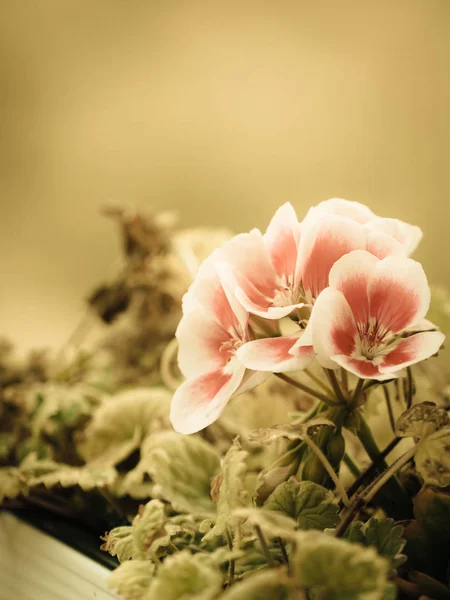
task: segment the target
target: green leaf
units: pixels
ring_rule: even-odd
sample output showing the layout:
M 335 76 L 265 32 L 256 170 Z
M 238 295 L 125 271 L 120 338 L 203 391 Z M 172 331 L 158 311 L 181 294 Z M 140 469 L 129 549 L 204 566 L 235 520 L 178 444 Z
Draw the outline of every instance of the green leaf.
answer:
M 141 450 L 141 454 L 144 467 L 155 483 L 154 494 L 170 502 L 176 511 L 211 516 L 215 511 L 215 506 L 210 496 L 210 482 L 212 477 L 217 474 L 219 467 L 219 457 L 214 447 L 199 437 L 195 436 L 185 436 L 172 431 L 167 431 L 153 435 L 147 439 Z
M 220 598 L 220 600 L 287 600 L 288 596 L 287 575 L 285 569 L 272 569 L 257 572 L 230 587 Z
M 403 536 L 404 527 L 400 525 L 396 525 L 393 519 L 389 518 L 380 521 L 373 517 L 363 526 L 362 530 L 365 536 L 365 541 L 364 545 L 369 546 L 374 546 L 380 555 L 390 559 L 392 564 L 393 568 L 397 568 L 403 564 L 407 558 L 402 552 L 403 548 L 405 547 L 406 541 Z
M 425 484 L 444 488 L 450 485 L 450 426 L 447 426 L 429 435 L 419 443 L 417 451 L 414 458 L 416 469 L 423 479 Z
M 248 453 L 242 450 L 239 443 L 235 441 L 221 462 L 221 473 L 216 476 L 212 481 L 211 489 L 213 497 L 217 502 L 217 514 L 214 527 L 205 535 L 204 541 L 208 541 L 225 533 L 226 525 L 230 520 L 232 511 L 237 508 L 249 505 L 249 495 L 245 485 L 247 470 L 246 460 Z
M 396 423 L 396 432 L 399 437 L 412 437 L 422 439 L 432 434 L 441 429 L 445 426 L 450 425 L 450 417 L 445 409 L 437 406 L 432 402 L 423 402 L 414 405 L 403 413 L 398 419 Z
M 133 531 L 132 533 L 135 547 L 141 558 L 147 555 L 151 558 L 155 556 L 160 547 L 169 545 L 170 541 L 170 535 L 164 527 L 166 520 L 164 505 L 160 500 L 155 499 L 148 502 L 145 506 L 141 506 L 138 513 L 133 521 Z
M 406 540 L 403 536 L 404 529 L 402 525 L 396 524 L 393 519 L 389 518 L 381 520 L 373 517 L 365 523 L 358 521 L 353 522 L 350 526 L 345 537 L 347 540 L 359 543 L 367 547 L 371 546 L 376 548 L 380 555 L 390 559 L 393 568 L 397 568 L 406 562 L 407 556 L 401 553 L 406 544 Z
M 14 467 L 0 467 L 0 504 L 6 498 L 14 498 L 21 494 L 26 493 L 27 487 L 20 477 L 20 470 Z
M 324 597 L 341 598 L 360 597 L 377 599 L 383 596 L 386 585 L 389 568 L 387 560 L 379 556 L 373 548 L 366 548 L 360 545 L 319 532 L 309 531 L 296 533 L 296 546 L 291 558 L 293 573 L 299 584 L 309 588 Z
M 121 393 L 114 397 L 106 400 L 96 411 L 90 423 L 84 430 L 77 449 L 86 462 L 95 462 L 102 465 L 112 466 L 121 462 L 140 446 L 143 439 L 153 432 L 161 430 L 167 423 L 171 395 L 165 388 L 139 388 Z
M 111 531 L 101 538 L 105 543 L 100 548 L 113 556 L 116 556 L 120 563 L 130 560 L 136 554 L 133 535 L 133 526 L 123 526 L 112 529 Z
M 152 582 L 146 600 L 211 600 L 217 596 L 222 587 L 223 577 L 218 568 L 206 563 L 199 555 L 192 555 L 187 549 L 167 557 L 158 570 L 157 576 Z
M 296 521 L 289 517 L 275 511 L 267 510 L 263 508 L 242 508 L 234 511 L 232 515 L 242 520 L 253 526 L 259 526 L 267 537 L 271 539 L 278 537 L 289 540 L 294 538 L 295 531 L 298 527 Z
M 414 512 L 416 520 L 409 522 L 405 527 L 404 536 L 407 541 L 405 552 L 408 557 L 408 566 L 438 579 L 445 580 L 450 559 L 450 493 L 443 490 L 437 490 L 427 487 L 419 492 L 415 499 L 414 506 Z
M 249 433 L 249 440 L 261 444 L 266 444 L 271 443 L 278 439 L 282 438 L 290 440 L 304 439 L 305 436 L 308 435 L 309 430 L 321 426 L 330 426 L 335 427 L 334 423 L 328 419 L 324 418 L 316 418 L 305 423 L 301 423 L 288 425 L 280 424 L 268 429 L 258 429 Z
M 57 485 L 64 487 L 70 487 L 78 485 L 85 491 L 112 485 L 115 480 L 117 473 L 113 467 L 108 467 L 95 465 L 86 465 L 79 467 L 75 467 L 55 462 L 51 460 L 37 460 L 32 453 L 21 463 L 20 472 L 21 476 L 26 482 L 29 487 L 36 486 L 42 484 L 49 489 Z
M 112 572 L 108 580 L 108 584 L 109 588 L 114 590 L 125 600 L 147 600 L 149 590 L 155 570 L 155 565 L 148 560 L 129 560 L 124 562 L 116 569 Z
M 334 527 L 338 521 L 338 507 L 333 501 L 333 495 L 330 491 L 315 483 L 308 481 L 298 481 L 295 477 L 291 477 L 288 481 L 280 484 L 267 500 L 264 505 L 265 509 L 281 512 L 296 520 L 300 529 L 306 530 L 311 529 L 317 529 L 321 530 Z

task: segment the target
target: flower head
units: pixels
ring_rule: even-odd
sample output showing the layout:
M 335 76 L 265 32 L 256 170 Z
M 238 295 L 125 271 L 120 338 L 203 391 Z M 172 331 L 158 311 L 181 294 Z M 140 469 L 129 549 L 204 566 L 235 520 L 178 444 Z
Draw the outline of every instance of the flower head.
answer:
M 248 314 L 229 291 L 225 290 L 220 281 L 214 266 L 218 259 L 218 251 L 215 251 L 201 266 L 196 279 L 183 299 L 183 308 L 184 314 L 176 333 L 179 344 L 178 358 L 180 369 L 187 379 L 176 391 L 172 400 L 170 416 L 174 428 L 181 433 L 193 433 L 202 429 L 216 420 L 231 397 L 261 383 L 268 375 L 248 371 L 236 357 L 236 352 L 239 347 L 251 339 L 248 326 Z
M 430 357 L 437 352 L 445 337 L 441 332 L 429 330 L 431 324 L 423 322 L 429 306 L 430 293 L 426 277 L 420 264 L 406 257 L 389 257 L 381 260 L 366 251 L 354 251 L 339 259 L 330 271 L 329 286 L 318 297 L 312 313 L 310 325 L 313 345 L 319 360 L 327 367 L 341 366 L 360 377 L 381 380 L 393 378 L 403 368 Z

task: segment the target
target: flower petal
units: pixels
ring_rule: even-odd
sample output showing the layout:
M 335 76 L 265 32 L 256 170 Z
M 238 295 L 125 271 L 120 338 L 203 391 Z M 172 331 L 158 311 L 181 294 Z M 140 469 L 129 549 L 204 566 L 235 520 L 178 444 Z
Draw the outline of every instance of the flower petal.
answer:
M 196 378 L 187 380 L 176 391 L 172 399 L 170 414 L 170 419 L 175 430 L 184 434 L 191 434 L 203 429 L 218 419 L 225 406 L 239 386 L 245 373 L 245 368 L 236 362 L 236 369 L 230 373 L 220 369 L 206 373 Z
M 240 347 L 236 355 L 237 357 L 247 368 L 261 371 L 278 372 L 301 370 L 307 367 L 314 357 L 313 348 L 310 346 L 301 348 L 301 351 L 294 357 L 290 352 L 291 348 L 298 338 L 298 334 L 293 336 L 261 339 L 249 342 Z
M 354 250 L 366 248 L 366 236 L 363 226 L 347 219 L 328 215 L 324 215 L 313 227 L 305 232 L 302 236 L 299 248 L 299 256 L 297 266 L 297 279 L 301 278 L 304 290 L 314 298 L 318 297 L 319 293 L 328 286 L 328 278 L 330 270 L 334 263 L 344 255 Z
M 358 202 L 337 198 L 333 198 L 322 202 L 321 202 L 312 209 L 306 218 L 314 218 L 314 214 L 319 212 L 334 215 L 345 217 L 359 223 L 364 224 L 375 218 L 375 214 L 365 205 Z
M 266 319 L 280 319 L 288 315 L 297 308 L 303 307 L 305 303 L 289 304 L 282 306 L 273 306 L 272 303 L 278 288 L 278 283 L 274 282 L 271 292 L 271 297 L 263 295 L 252 283 L 248 281 L 243 285 L 239 281 L 233 268 L 228 262 L 222 262 L 217 264 L 217 270 L 226 289 L 230 289 L 243 308 L 250 313 Z
M 264 235 L 264 242 L 274 269 L 279 276 L 292 276 L 295 272 L 300 231 L 300 226 L 294 209 L 290 203 L 286 203 L 277 210 L 268 227 Z
M 417 247 L 423 236 L 422 230 L 418 227 L 407 223 L 397 219 L 376 217 L 378 218 L 370 220 L 366 226 L 374 231 L 385 233 L 399 241 L 406 251 L 407 255 L 411 255 Z
M 244 327 L 248 319 L 248 315 L 241 305 L 233 297 L 229 290 L 225 289 L 217 273 L 216 264 L 223 258 L 220 249 L 213 252 L 201 265 L 197 274 L 196 278 L 183 298 L 183 313 L 185 314 L 201 307 L 228 330 L 239 326 Z
M 405 247 L 396 239 L 385 233 L 368 229 L 367 232 L 367 239 L 366 250 L 378 258 L 383 259 L 389 256 L 405 256 L 407 255 Z
M 222 344 L 230 340 L 230 334 L 215 320 L 201 308 L 195 308 L 190 312 L 186 313 L 180 321 L 176 334 L 179 343 L 178 356 L 178 363 L 181 371 L 185 377 L 194 377 L 206 372 L 215 370 L 227 364 L 228 357 L 221 350 Z
M 350 307 L 342 292 L 327 287 L 320 295 L 313 308 L 311 319 L 313 346 L 320 364 L 333 368 L 333 356 L 344 354 L 350 356 L 355 349 L 355 341 L 357 334 L 356 324 Z
M 397 376 L 391 373 L 387 374 L 381 373 L 379 367 L 369 360 L 354 358 L 344 355 L 336 355 L 332 358 L 338 365 L 357 376 L 363 378 L 379 380 L 380 381 L 394 378 Z
M 398 370 L 426 359 L 432 356 L 438 351 L 445 339 L 445 335 L 438 331 L 429 331 L 415 334 L 402 340 L 391 352 L 384 357 L 383 361 L 380 365 L 380 371 L 383 373 L 391 373 Z
M 368 292 L 370 307 L 370 317 L 386 330 L 395 333 L 399 332 L 413 325 L 425 317 L 430 303 L 430 291 L 426 277 L 422 267 L 419 263 L 408 258 L 394 257 L 389 257 L 378 262 L 372 274 L 368 288 Z
M 252 371 L 247 369 L 240 385 L 234 394 L 236 396 L 241 394 L 258 386 L 268 379 L 272 374 L 269 372 Z
M 343 293 L 357 323 L 367 323 L 369 318 L 368 286 L 372 273 L 375 269 L 378 262 L 377 258 L 365 250 L 356 250 L 342 257 L 335 263 L 330 271 L 329 279 L 330 287 Z

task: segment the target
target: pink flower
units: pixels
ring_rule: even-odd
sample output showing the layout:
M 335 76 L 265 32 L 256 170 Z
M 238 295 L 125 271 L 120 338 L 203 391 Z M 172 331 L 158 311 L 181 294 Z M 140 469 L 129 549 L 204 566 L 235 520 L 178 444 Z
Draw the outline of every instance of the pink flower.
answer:
M 403 247 L 407 255 L 411 255 L 417 247 L 423 236 L 421 229 L 419 227 L 411 225 L 398 219 L 377 217 L 368 207 L 360 203 L 336 198 L 321 202 L 310 210 L 304 221 L 317 219 L 318 215 L 323 214 L 329 214 L 337 216 L 342 216 L 364 225 L 371 231 L 376 233 L 385 234 L 397 240 Z
M 181 371 L 188 378 L 176 391 L 172 399 L 170 417 L 174 429 L 185 434 L 193 433 L 206 427 L 218 418 L 231 397 L 261 383 L 269 374 L 248 371 L 236 357 L 236 349 L 251 339 L 248 326 L 248 313 L 221 284 L 214 267 L 220 256 L 220 251 L 215 251 L 201 266 L 195 280 L 183 300 L 184 315 L 178 327 L 176 334 L 179 344 L 178 360 Z
M 299 224 L 292 206 L 286 203 L 277 211 L 264 235 L 257 230 L 237 236 L 223 247 L 224 262 L 217 267 L 222 278 L 233 291 L 237 299 L 248 312 L 269 319 L 279 319 L 307 306 L 306 318 L 315 300 L 328 284 L 328 274 L 334 263 L 342 256 L 356 249 L 366 249 L 381 258 L 392 254 L 405 255 L 404 251 L 399 242 L 387 234 L 370 230 L 356 221 L 345 217 L 327 214 L 321 211 L 311 213 L 303 224 Z M 238 350 L 237 357 L 249 368 L 265 371 L 297 370 L 307 366 L 313 357 L 312 348 L 308 336 L 300 340 L 302 334 L 300 329 L 296 335 L 252 341 Z M 294 345 L 296 352 L 291 352 Z
M 431 324 L 423 320 L 429 307 L 430 293 L 426 277 L 420 264 L 408 258 L 400 257 L 390 257 L 380 260 L 366 251 L 359 250 L 350 253 L 339 259 L 330 271 L 329 285 L 316 300 L 310 320 L 310 329 L 314 348 L 319 362 L 328 367 L 343 367 L 359 377 L 380 380 L 396 377 L 396 373 L 405 367 L 430 357 L 438 351 L 445 337 L 440 331 L 423 331 L 429 329 Z

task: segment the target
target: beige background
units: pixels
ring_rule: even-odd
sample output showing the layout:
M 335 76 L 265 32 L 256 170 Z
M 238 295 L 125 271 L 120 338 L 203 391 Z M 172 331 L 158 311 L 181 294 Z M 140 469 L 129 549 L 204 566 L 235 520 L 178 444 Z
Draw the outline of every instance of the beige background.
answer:
M 399 217 L 421 225 L 426 236 L 416 257 L 423 261 L 432 282 L 449 282 L 450 102 L 450 0 L 297 1 L 255 2 L 96 0 L 0 0 L 0 200 L 0 261 L 2 288 L 0 296 L 0 330 L 14 337 L 21 346 L 62 343 L 80 316 L 82 297 L 109 272 L 119 249 L 113 225 L 99 215 L 99 207 L 111 201 L 179 209 L 182 223 L 228 225 L 236 230 L 265 225 L 276 207 L 289 199 L 301 213 L 314 203 L 334 195 L 366 202 L 379 214 Z

